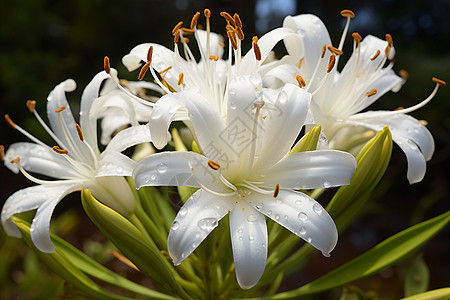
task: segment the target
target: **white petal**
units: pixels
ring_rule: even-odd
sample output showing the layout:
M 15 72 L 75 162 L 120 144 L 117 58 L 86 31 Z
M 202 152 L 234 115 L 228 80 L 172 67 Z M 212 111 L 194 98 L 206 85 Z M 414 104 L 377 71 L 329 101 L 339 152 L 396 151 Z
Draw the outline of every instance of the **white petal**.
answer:
M 81 182 L 73 185 L 65 184 L 63 182 L 59 185 L 53 185 L 49 186 L 43 185 L 35 186 L 20 190 L 15 193 L 8 198 L 3 207 L 1 215 L 1 220 L 6 232 L 10 235 L 20 237 L 20 232 L 13 222 L 9 218 L 15 214 L 32 210 L 38 208 L 31 225 L 30 231 L 33 242 L 40 251 L 50 253 L 54 251 L 54 247 L 50 240 L 49 231 L 50 221 L 51 215 L 56 204 L 66 195 L 76 190 L 81 188 Z
M 149 124 L 154 146 L 159 149 L 163 148 L 168 142 L 168 130 L 171 123 L 174 119 L 176 112 L 185 109 L 185 96 L 184 92 L 179 92 L 181 93 L 168 94 L 162 97 L 158 100 L 153 108 L 153 111 L 151 116 L 151 120 Z
M 113 151 L 117 152 L 121 152 L 129 148 L 138 144 L 147 142 L 151 142 L 151 138 L 150 131 L 148 125 L 141 125 L 137 126 L 133 126 L 128 128 L 121 131 L 116 135 L 114 136 L 108 145 L 105 150 Z
M 268 237 L 265 217 L 251 206 L 245 201 L 241 201 L 236 204 L 230 214 L 229 220 L 230 224 L 230 232 L 237 280 L 241 288 L 245 289 L 249 289 L 255 285 L 261 277 L 265 268 L 267 256 Z
M 223 55 L 224 51 L 224 47 L 223 46 L 224 40 L 222 36 L 218 34 L 213 32 L 209 32 L 209 36 L 210 42 L 209 46 L 210 52 L 209 51 L 210 56 L 215 55 L 219 56 L 220 59 Z M 197 29 L 197 33 L 200 40 L 200 44 L 203 50 L 204 48 L 206 54 L 207 33 L 205 30 L 201 30 Z
M 325 188 L 344 185 L 348 185 L 356 167 L 356 160 L 350 153 L 334 150 L 320 150 L 316 151 L 310 151 L 290 154 L 266 172 L 264 179 L 264 186 L 268 188 L 274 188 L 278 182 L 281 188 L 300 189 L 306 189 Z
M 102 177 L 97 177 L 89 182 L 82 187 L 90 190 L 95 198 L 119 213 L 126 217 L 134 212 L 135 204 L 135 199 L 132 191 L 127 181 L 124 177 L 120 176 L 106 176 Z
M 168 249 L 169 253 L 172 258 L 175 265 L 179 265 L 184 259 L 190 255 L 207 236 L 212 230 L 218 226 L 218 222 L 232 209 L 231 205 L 220 197 L 208 193 L 200 189 L 193 194 L 185 203 L 178 213 L 171 227 L 168 238 Z
M 276 109 L 264 119 L 264 140 L 260 151 L 260 155 L 254 166 L 255 169 L 261 169 L 268 168 L 279 161 L 282 157 L 286 155 L 294 143 L 299 134 L 308 113 L 311 95 L 297 86 L 290 84 L 286 84 L 281 90 L 274 104 Z
M 252 193 L 247 199 L 254 208 L 306 241 L 319 250 L 327 257 L 337 244 L 338 236 L 338 232 L 333 220 L 323 207 L 316 201 L 310 197 L 302 193 L 284 190 L 280 190 L 276 199 L 271 195 L 264 195 L 256 193 Z
M 136 163 L 135 161 L 121 153 L 114 151 L 109 150 L 105 150 L 102 154 L 99 163 L 99 167 L 96 174 L 96 177 L 113 176 L 131 176 Z
M 81 99 L 80 108 L 80 126 L 83 130 L 83 135 L 85 140 L 93 147 L 97 148 L 97 114 L 91 114 L 91 107 L 94 101 L 94 100 L 98 99 L 100 92 L 100 87 L 104 81 L 110 77 L 104 70 L 96 75 L 86 87 L 83 92 Z
M 15 173 L 19 172 L 18 166 L 10 161 L 20 156 L 20 162 L 25 170 L 55 178 L 66 179 L 79 176 L 72 166 L 68 162 L 63 155 L 55 153 L 51 148 L 32 143 L 24 142 L 15 143 L 10 146 L 5 154 L 5 165 Z
M 221 193 L 228 193 L 233 192 L 223 184 L 219 177 L 219 171 L 213 170 L 208 164 L 208 158 L 193 152 L 185 152 L 177 151 L 175 152 L 165 152 L 153 154 L 140 161 L 136 166 L 133 172 L 133 177 L 135 180 L 137 189 L 143 186 L 181 186 L 200 187 L 202 185 L 214 191 Z

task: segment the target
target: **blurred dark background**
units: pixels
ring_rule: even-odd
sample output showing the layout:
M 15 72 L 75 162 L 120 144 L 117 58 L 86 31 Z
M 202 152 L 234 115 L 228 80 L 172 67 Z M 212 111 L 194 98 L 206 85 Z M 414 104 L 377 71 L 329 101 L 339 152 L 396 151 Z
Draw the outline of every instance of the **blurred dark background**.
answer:
M 181 19 L 188 25 L 193 14 L 207 7 L 212 11 L 212 30 L 223 34 L 225 22 L 219 15 L 220 11 L 237 12 L 241 17 L 245 34 L 244 51 L 250 48 L 251 35 L 259 35 L 281 25 L 285 16 L 306 13 L 316 14 L 324 21 L 335 44 L 339 41 L 345 20 L 338 13 L 343 9 L 351 9 L 357 14 L 350 26 L 350 33 L 357 30 L 363 37 L 369 33 L 383 38 L 386 32 L 392 34 L 397 54 L 394 70 L 406 69 L 411 76 L 400 92 L 387 94 L 370 108 L 394 109 L 399 106 L 412 106 L 427 97 L 433 88 L 432 75 L 450 82 L 450 0 L 431 1 L 381 0 L 377 1 L 257 0 L 246 1 L 166 0 L 142 1 L 69 0 L 63 1 L 37 0 L 17 0 L 3 3 L 0 12 L 0 115 L 8 113 L 14 121 L 44 140 L 51 143 L 24 106 L 27 99 L 37 99 L 37 109 L 44 117 L 46 97 L 56 84 L 68 78 L 74 78 L 79 88 L 68 96 L 76 114 L 82 89 L 103 66 L 103 56 L 108 55 L 113 66 L 118 69 L 121 78 L 137 79 L 137 73 L 130 73 L 122 66 L 121 57 L 139 43 L 153 41 L 172 48 L 171 28 Z M 406 179 L 406 160 L 402 152 L 395 146 L 391 164 L 365 214 L 342 236 L 334 255 L 336 264 L 340 264 L 361 253 L 391 235 L 413 224 L 449 210 L 450 132 L 450 89 L 443 87 L 431 103 L 412 114 L 415 118 L 427 120 L 436 142 L 436 152 L 428 167 L 425 179 L 420 183 L 410 186 Z M 450 264 L 448 256 L 450 249 L 448 228 L 423 249 L 424 259 L 431 270 L 431 289 L 450 285 Z M 365 291 L 380 291 L 388 284 L 392 292 L 384 292 L 382 299 L 395 299 L 402 295 L 401 267 L 389 269 L 380 275 L 356 283 Z M 5 168 L 0 166 L 0 204 L 15 191 L 30 184 L 21 175 L 14 175 Z M 285 288 L 294 287 L 321 274 L 329 267 L 330 261 L 319 258 L 300 277 L 287 284 Z M 0 143 L 6 146 L 26 139 L 0 120 Z M 81 211 L 76 197 L 62 201 L 56 212 L 60 213 L 69 208 Z M 10 269 L 3 267 L 0 271 L 0 281 L 18 284 Z M 0 245 L 8 241 L 1 232 Z M 349 37 L 345 45 L 351 46 Z M 20 265 L 15 272 L 21 272 Z

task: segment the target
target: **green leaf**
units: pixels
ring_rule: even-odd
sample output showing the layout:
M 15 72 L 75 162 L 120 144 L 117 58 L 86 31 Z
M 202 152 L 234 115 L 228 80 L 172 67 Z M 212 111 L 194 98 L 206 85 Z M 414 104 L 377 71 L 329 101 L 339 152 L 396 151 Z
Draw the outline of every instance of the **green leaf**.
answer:
M 417 257 L 407 272 L 405 280 L 405 297 L 410 296 L 421 293 L 427 291 L 429 283 L 429 269 L 424 261 L 422 256 Z
M 298 152 L 311 151 L 316 150 L 318 141 L 321 131 L 321 125 L 318 125 L 313 128 L 300 139 L 296 144 L 289 152 L 289 154 Z
M 430 291 L 412 296 L 400 299 L 403 300 L 449 300 L 450 298 L 450 288 L 446 287 L 448 288 L 443 288 Z
M 387 239 L 360 256 L 317 279 L 297 289 L 275 295 L 272 299 L 298 299 L 298 297 L 331 289 L 371 275 L 383 270 L 395 264 L 408 256 L 428 242 L 434 236 L 446 226 L 450 223 L 450 211 L 429 220 L 418 224 L 403 231 Z

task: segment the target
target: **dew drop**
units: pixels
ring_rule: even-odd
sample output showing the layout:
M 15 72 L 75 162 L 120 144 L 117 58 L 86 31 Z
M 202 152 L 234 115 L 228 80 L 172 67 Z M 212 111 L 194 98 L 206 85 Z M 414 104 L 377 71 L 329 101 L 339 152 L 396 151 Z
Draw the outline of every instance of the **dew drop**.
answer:
M 243 233 L 243 229 L 239 229 L 238 232 L 240 234 L 242 234 Z
M 168 169 L 167 165 L 163 163 L 159 163 L 157 166 L 157 172 L 162 174 L 166 172 Z
M 255 222 L 257 219 L 255 215 L 251 214 L 247 216 L 247 221 L 250 222 Z
M 298 218 L 302 221 L 304 221 L 304 222 L 308 220 L 308 218 L 306 214 L 302 212 L 298 214 Z
M 201 229 L 209 232 L 210 231 L 214 229 L 214 228 L 218 226 L 218 222 L 216 218 L 205 218 L 200 220 L 199 219 L 197 226 Z
M 326 180 L 323 184 L 325 188 L 327 188 L 331 187 L 331 186 L 330 182 L 327 181 Z
M 256 205 L 256 207 L 258 210 L 263 209 L 264 205 L 263 203 L 260 203 Z
M 277 213 L 275 216 L 275 220 L 277 220 L 277 222 L 280 218 L 280 217 Z
M 188 208 L 184 206 L 179 210 L 179 215 L 181 216 L 185 216 L 187 214 L 188 210 Z
M 270 209 L 267 213 L 267 215 L 271 215 L 272 213 L 272 211 Z
M 229 107 L 233 110 L 237 109 L 235 108 L 237 107 L 235 102 L 230 102 L 230 103 Z
M 123 167 L 119 166 L 116 168 L 116 172 L 119 173 L 119 174 L 123 172 Z
M 195 234 L 195 238 L 199 239 L 201 235 L 200 232 L 196 232 Z
M 193 247 L 195 249 L 197 245 L 195 244 L 197 243 L 193 243 L 192 245 L 192 249 Z
M 178 221 L 174 221 L 171 227 L 172 230 L 174 231 L 178 230 L 180 226 Z
M 264 250 L 266 247 L 265 243 L 262 243 L 261 245 Z
M 290 218 L 286 215 L 285 214 L 284 218 L 286 221 Z
M 300 206 L 302 203 L 302 201 L 300 200 L 296 200 L 295 203 L 296 205 Z
M 248 237 L 249 241 L 253 242 L 255 239 L 256 238 L 252 235 L 249 235 Z
M 243 237 L 241 235 L 239 238 L 240 241 L 243 241 Z
M 323 211 L 323 208 L 317 203 L 316 202 L 313 206 L 313 211 L 318 214 L 320 215 Z
M 287 92 L 281 91 L 279 95 L 278 96 L 277 101 L 282 104 L 286 103 L 288 98 L 288 97 L 286 93 Z
M 307 240 L 308 243 L 311 243 L 312 241 L 311 237 L 308 237 Z
M 303 227 L 300 227 L 299 233 L 302 235 L 306 234 L 306 232 L 307 232 L 305 227 L 301 226 Z
M 184 259 L 185 257 L 185 253 L 183 251 L 181 254 L 181 258 Z

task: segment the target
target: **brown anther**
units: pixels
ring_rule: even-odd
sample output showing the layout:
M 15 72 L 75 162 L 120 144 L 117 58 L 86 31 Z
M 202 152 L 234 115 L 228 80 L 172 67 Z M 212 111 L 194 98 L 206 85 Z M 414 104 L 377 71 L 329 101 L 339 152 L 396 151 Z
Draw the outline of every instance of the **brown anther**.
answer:
M 60 112 L 66 109 L 66 107 L 67 106 L 63 105 L 54 111 L 57 113 L 61 113 Z
M 150 62 L 151 64 L 152 60 L 153 50 L 153 46 L 150 46 L 147 53 L 147 62 Z
M 190 25 L 190 29 L 195 30 L 193 29 L 197 26 L 198 20 L 200 16 L 200 12 L 196 12 L 192 18 L 191 21 Z
M 435 77 L 432 77 L 432 81 L 437 84 L 441 86 L 446 86 L 446 82 L 442 80 Z
M 52 150 L 59 154 L 68 154 L 68 150 L 66 149 L 62 149 L 58 146 L 54 146 L 53 145 Z
M 355 33 L 352 33 L 352 38 L 353 36 L 354 42 L 358 45 L 359 45 L 362 39 L 361 35 L 357 32 L 353 32 Z
M 183 37 L 182 43 L 185 44 L 186 42 L 186 44 L 190 42 L 189 38 L 185 37 Z
M 262 57 L 261 51 L 259 45 L 255 42 L 252 43 L 252 44 L 255 55 L 256 60 L 259 61 L 263 58 Z
M 178 77 L 177 85 L 178 83 L 178 85 L 182 85 L 184 82 L 184 74 L 182 73 L 180 73 Z
M 211 12 L 207 7 L 204 11 L 204 16 L 209 19 L 211 16 Z
M 165 69 L 159 72 L 160 76 L 161 75 L 166 72 L 168 71 L 173 67 L 171 66 L 170 66 Z
M 236 38 L 235 33 L 234 31 L 227 31 L 227 35 L 234 50 L 237 50 L 238 48 L 237 42 Z
M 307 85 L 306 84 L 306 83 L 303 77 L 299 75 L 298 76 L 297 74 L 296 79 L 301 89 L 302 88 Z
M 183 21 L 181 21 L 177 23 L 172 30 L 172 35 L 176 36 L 175 35 L 177 32 L 181 27 L 183 23 Z
M 344 9 L 346 10 L 343 10 L 340 12 L 341 16 L 349 18 L 354 18 L 355 16 L 354 12 L 348 9 Z
M 242 28 L 242 23 L 240 18 L 238 14 L 236 12 L 233 17 L 235 25 L 238 28 Z
M 409 73 L 405 70 L 401 69 L 403 70 L 399 70 L 399 72 L 398 72 L 401 77 L 405 79 L 408 79 L 410 77 Z
M 327 70 L 327 73 L 330 73 L 333 68 L 335 64 L 335 56 L 333 53 L 330 57 Z
M 110 63 L 109 58 L 110 57 L 106 56 L 104 58 L 104 69 L 107 74 L 110 74 L 111 69 L 110 68 Z
M 146 73 L 148 70 L 150 66 L 151 62 L 151 61 L 144 64 L 144 65 L 141 69 L 138 76 L 138 80 L 143 80 L 144 76 L 145 78 Z
M 252 43 L 257 43 L 259 39 L 257 36 L 253 36 L 252 39 Z
M 343 51 L 337 48 L 332 46 L 328 46 L 328 50 L 333 53 L 337 55 L 342 55 L 343 53 Z
M 84 140 L 83 134 L 80 126 L 78 125 L 80 124 L 76 124 L 76 129 L 80 140 L 83 142 Z
M 374 61 L 380 54 L 381 53 L 380 50 L 377 50 L 373 57 L 369 59 L 372 61 Z
M 5 147 L 2 145 L 0 145 L 0 161 L 3 162 L 4 162 L 5 153 L 4 149 L 5 151 Z
M 405 108 L 401 106 L 398 107 L 393 110 L 396 111 L 402 110 Z
M 388 44 L 388 46 L 386 46 L 385 51 L 385 56 L 388 57 L 389 57 L 389 53 L 391 48 Z
M 217 170 L 220 168 L 220 164 L 218 164 L 218 163 L 211 160 L 210 161 L 209 159 L 208 164 L 212 169 Z
M 130 87 L 129 81 L 124 79 L 120 79 L 119 81 L 120 85 L 129 89 Z
M 371 91 L 366 93 L 366 96 L 369 97 L 375 95 L 377 93 L 377 89 L 375 89 L 371 90 Z
M 180 37 L 180 31 L 179 29 L 175 32 L 174 37 L 174 44 L 178 44 Z
M 279 184 L 277 183 L 274 190 L 273 197 L 276 198 L 278 196 L 280 187 L 279 188 Z
M 209 57 L 210 60 L 218 61 L 219 57 L 218 55 L 212 55 L 210 56 Z
M 35 110 L 36 102 L 35 100 L 27 100 L 26 105 L 29 111 L 29 112 L 33 112 Z
M 183 34 L 187 35 L 194 34 L 195 30 L 193 29 L 188 28 L 184 27 L 180 28 L 180 29 L 183 33 Z
M 322 48 L 321 57 L 322 58 L 324 58 L 326 50 L 326 44 L 324 44 Z
M 386 34 L 385 36 L 387 43 L 388 41 L 388 46 L 391 47 L 393 46 L 393 40 L 391 35 L 390 34 Z
M 220 15 L 226 19 L 224 20 L 228 21 L 226 22 L 234 26 L 235 24 L 233 17 L 231 17 L 231 15 L 229 13 L 225 12 L 221 12 Z
M 244 34 L 241 27 L 236 27 L 235 30 L 237 36 L 240 40 L 244 40 L 245 35 Z
M 304 58 L 301 58 L 298 63 L 297 66 L 299 69 L 300 69 Z
M 11 119 L 8 114 L 5 114 L 4 117 L 6 122 L 11 128 L 16 129 L 16 125 L 15 124 Z
M 229 31 L 230 31 L 234 32 L 235 31 L 235 27 L 229 24 L 226 25 L 226 30 Z
M 12 164 L 15 164 L 13 163 L 19 164 L 20 162 L 20 157 L 17 157 L 9 162 Z

